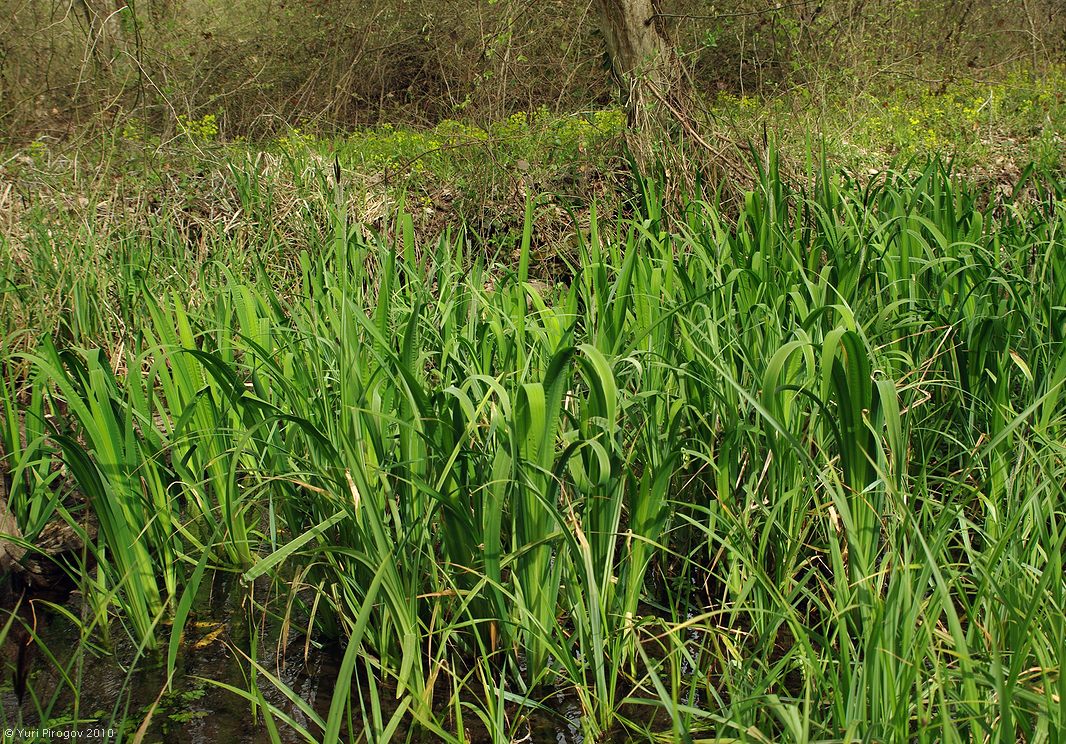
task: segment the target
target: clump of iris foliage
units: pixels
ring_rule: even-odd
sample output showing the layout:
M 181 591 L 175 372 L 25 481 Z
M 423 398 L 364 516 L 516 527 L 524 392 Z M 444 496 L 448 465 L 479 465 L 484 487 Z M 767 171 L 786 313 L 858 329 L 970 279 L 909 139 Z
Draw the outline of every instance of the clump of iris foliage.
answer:
M 1063 543 L 1066 470 L 1066 190 L 1032 174 L 1014 195 L 981 192 L 933 163 L 858 180 L 815 166 L 802 187 L 779 176 L 773 155 L 737 209 L 695 200 L 673 217 L 663 211 L 655 179 L 641 180 L 628 217 L 590 218 L 574 235 L 573 260 L 548 283 L 531 281 L 536 200 L 530 199 L 515 262 L 487 257 L 463 229 L 422 236 L 402 210 L 384 230 L 369 230 L 351 218 L 344 184 L 331 184 L 324 214 L 308 209 L 298 248 L 218 233 L 194 255 L 164 222 L 111 232 L 106 244 L 127 256 L 128 275 L 94 279 L 88 258 L 69 273 L 49 268 L 61 237 L 45 221 L 3 259 L 8 291 L 17 293 L 37 266 L 77 296 L 57 333 L 11 343 L 4 362 L 2 444 L 13 479 L 11 506 L 29 539 L 50 520 L 99 525 L 86 547 L 96 567 L 82 580 L 86 637 L 122 633 L 173 668 L 192 601 L 207 570 L 240 572 L 250 597 L 279 596 L 261 609 L 344 649 L 332 707 L 318 712 L 284 689 L 298 715 L 266 700 L 274 674 L 252 660 L 243 694 L 272 739 L 289 726 L 314 739 L 383 741 L 400 731 L 449 741 L 521 739 L 529 716 L 563 692 L 578 704 L 586 736 L 702 740 L 1053 741 L 1066 725 L 1060 655 L 1066 641 Z M 189 283 L 209 274 L 215 290 L 190 303 L 180 291 L 156 291 L 152 271 L 181 253 Z M 253 218 L 269 224 L 273 207 L 257 190 L 255 163 L 234 162 L 229 185 Z M 254 249 L 262 269 L 242 275 L 235 267 Z

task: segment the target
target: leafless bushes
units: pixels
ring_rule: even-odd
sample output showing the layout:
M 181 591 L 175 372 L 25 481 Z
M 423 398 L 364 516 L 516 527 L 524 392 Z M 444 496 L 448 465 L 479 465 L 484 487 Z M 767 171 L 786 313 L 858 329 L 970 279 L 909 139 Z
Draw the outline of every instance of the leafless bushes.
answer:
M 286 126 L 348 127 L 388 120 L 427 124 L 445 119 L 498 120 L 517 110 L 570 110 L 609 103 L 614 95 L 596 19 L 586 3 L 520 0 L 361 0 L 0 0 L 0 130 L 10 136 L 66 135 L 89 122 L 113 122 L 133 112 L 161 136 L 172 132 L 178 116 L 216 115 L 227 136 L 266 134 Z M 982 73 L 1014 59 L 1050 59 L 1061 53 L 1064 24 L 1059 4 L 1050 0 L 1013 0 L 997 4 L 962 0 L 804 0 L 798 2 L 673 0 L 657 6 L 699 91 L 749 93 L 773 85 L 812 85 L 843 69 L 853 70 L 856 86 L 891 75 L 916 76 L 933 81 Z

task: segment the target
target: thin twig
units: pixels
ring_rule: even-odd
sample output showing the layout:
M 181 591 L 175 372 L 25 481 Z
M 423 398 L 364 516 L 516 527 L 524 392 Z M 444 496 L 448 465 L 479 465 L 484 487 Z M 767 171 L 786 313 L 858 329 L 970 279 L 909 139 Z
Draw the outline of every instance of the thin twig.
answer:
M 806 6 L 812 4 L 818 0 L 799 0 L 795 2 L 787 3 L 752 11 L 740 11 L 715 14 L 679 14 L 658 12 L 654 14 L 652 18 L 667 18 L 701 20 L 718 20 L 727 18 L 746 17 L 777 13 L 790 8 Z

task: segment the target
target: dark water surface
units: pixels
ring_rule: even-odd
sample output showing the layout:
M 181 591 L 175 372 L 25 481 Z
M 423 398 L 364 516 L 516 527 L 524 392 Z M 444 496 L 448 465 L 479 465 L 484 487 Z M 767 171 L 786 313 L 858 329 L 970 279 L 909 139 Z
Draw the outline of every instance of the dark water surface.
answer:
M 21 661 L 28 674 L 27 690 L 20 705 L 12 679 L 18 660 L 17 646 L 29 640 L 25 633 L 10 632 L 5 651 L 6 668 L 0 693 L 5 727 L 37 728 L 42 708 L 54 729 L 121 728 L 121 739 L 132 740 L 151 710 L 143 742 L 207 743 L 269 741 L 268 732 L 258 711 L 253 719 L 252 703 L 210 681 L 220 682 L 244 691 L 251 688 L 249 660 L 254 639 L 259 663 L 326 719 L 341 658 L 338 649 L 307 644 L 299 630 L 291 630 L 287 646 L 282 652 L 277 624 L 268 622 L 261 611 L 250 610 L 249 589 L 241 586 L 233 576 L 207 577 L 184 630 L 172 687 L 166 691 L 166 658 L 169 629 L 161 630 L 160 649 L 136 661 L 136 650 L 119 625 L 112 627 L 111 652 L 87 650 L 75 622 L 38 602 L 34 613 L 19 613 L 37 632 L 41 646 L 27 645 L 31 652 Z M 578 706 L 569 696 L 555 695 L 551 700 L 557 715 L 538 714 L 530 720 L 530 742 L 580 743 Z M 268 680 L 261 677 L 256 684 L 266 700 L 316 735 L 316 727 Z M 282 742 L 302 742 L 307 740 L 280 721 L 276 721 Z M 381 688 L 381 707 L 386 720 L 395 708 L 394 694 Z M 76 617 L 81 611 L 78 593 L 64 605 Z M 55 660 L 67 669 L 71 684 L 63 684 Z M 437 740 L 414 734 L 412 741 Z M 406 741 L 408 732 L 401 730 L 396 739 Z M 473 741 L 488 740 L 472 730 Z M 94 736 L 74 741 L 110 740 Z M 353 712 L 360 710 L 358 701 L 353 699 Z M 70 687 L 78 689 L 77 701 Z

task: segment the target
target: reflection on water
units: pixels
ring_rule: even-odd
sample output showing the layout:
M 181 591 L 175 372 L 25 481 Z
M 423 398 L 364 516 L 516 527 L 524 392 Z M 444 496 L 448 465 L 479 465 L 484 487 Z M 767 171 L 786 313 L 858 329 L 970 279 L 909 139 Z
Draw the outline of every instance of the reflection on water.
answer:
M 241 697 L 210 682 L 215 681 L 243 690 L 250 689 L 250 665 L 246 658 L 255 644 L 257 661 L 324 719 L 327 715 L 341 656 L 336 648 L 320 648 L 290 634 L 286 648 L 280 652 L 276 623 L 268 621 L 261 608 L 252 611 L 247 592 L 232 576 L 218 574 L 206 581 L 191 613 L 179 648 L 173 686 L 166 690 L 167 628 L 161 634 L 160 649 L 137 660 L 136 650 L 116 623 L 111 630 L 111 654 L 88 652 L 75 623 L 60 612 L 44 610 L 44 601 L 35 602 L 34 614 L 19 613 L 41 640 L 24 661 L 28 666 L 28 689 L 20 704 L 12 679 L 19 645 L 29 639 L 15 621 L 6 643 L 4 684 L 0 691 L 4 726 L 36 727 L 43 716 L 58 728 L 121 727 L 122 739 L 130 740 L 146 724 L 144 741 L 214 744 L 218 742 L 263 742 L 269 739 L 259 711 Z M 558 693 L 545 701 L 556 713 L 531 716 L 527 741 L 577 744 L 583 740 L 580 734 L 580 708 L 573 698 Z M 319 733 L 299 708 L 265 678 L 256 680 L 265 700 L 314 734 Z M 293 744 L 307 740 L 277 720 L 280 741 Z M 380 702 L 385 719 L 395 710 L 395 696 L 382 688 Z M 81 612 L 80 597 L 76 592 L 64 606 L 75 618 Z M 401 727 L 395 740 L 436 741 L 411 735 Z M 489 741 L 485 732 L 468 731 L 471 741 Z M 67 684 L 57 669 L 66 668 Z M 361 707 L 355 702 L 352 712 L 357 715 Z M 81 726 L 71 723 L 76 715 Z

